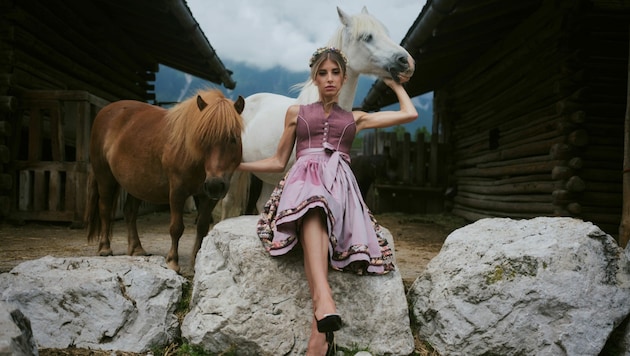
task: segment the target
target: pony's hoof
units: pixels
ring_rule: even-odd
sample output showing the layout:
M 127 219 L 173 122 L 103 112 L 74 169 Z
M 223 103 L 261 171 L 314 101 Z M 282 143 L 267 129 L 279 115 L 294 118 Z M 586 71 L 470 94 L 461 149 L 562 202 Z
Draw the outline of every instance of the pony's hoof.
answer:
M 180 268 L 179 264 L 174 262 L 175 261 L 169 261 L 171 262 L 167 262 L 167 264 L 168 268 L 174 270 L 176 273 L 180 274 Z
M 137 249 L 130 251 L 129 251 L 128 255 L 133 256 L 151 256 L 151 254 L 146 252 L 144 249 L 140 248 L 141 249 Z
M 111 256 L 113 256 L 113 251 L 110 249 L 103 249 L 98 251 L 98 255 L 102 257 Z

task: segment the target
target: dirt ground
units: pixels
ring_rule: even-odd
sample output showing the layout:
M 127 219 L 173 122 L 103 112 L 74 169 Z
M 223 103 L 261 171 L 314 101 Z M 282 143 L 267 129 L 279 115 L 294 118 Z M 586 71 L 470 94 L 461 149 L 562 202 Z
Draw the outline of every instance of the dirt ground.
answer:
M 70 229 L 66 223 L 29 222 L 25 225 L 17 226 L 8 222 L 0 223 L 0 273 L 8 272 L 21 262 L 46 256 L 65 257 L 96 256 L 97 242 L 87 243 L 85 229 Z M 463 219 L 446 214 L 430 215 L 416 215 L 389 213 L 375 216 L 378 222 L 390 231 L 394 239 L 396 263 L 400 271 L 406 288 L 419 276 L 429 262 L 439 251 L 449 233 L 466 224 Z M 138 228 L 143 246 L 148 253 L 165 256 L 170 246 L 170 237 L 168 233 L 168 212 L 158 212 L 144 215 L 138 218 Z M 191 255 L 195 230 L 194 221 L 195 213 L 185 214 L 186 229 L 181 239 L 179 248 L 181 272 L 186 277 L 192 277 Z M 117 221 L 114 226 L 114 234 L 112 246 L 115 255 L 125 255 L 127 246 L 125 224 L 121 221 Z M 40 355 L 98 355 L 92 351 L 86 354 L 70 350 L 40 350 Z

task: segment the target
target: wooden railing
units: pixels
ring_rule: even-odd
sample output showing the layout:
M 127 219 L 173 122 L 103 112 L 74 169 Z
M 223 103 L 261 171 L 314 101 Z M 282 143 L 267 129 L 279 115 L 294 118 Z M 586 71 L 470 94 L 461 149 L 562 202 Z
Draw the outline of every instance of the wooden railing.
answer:
M 438 142 L 437 135 L 427 140 L 423 134 L 418 134 L 412 141 L 411 134 L 407 132 L 400 136 L 394 132 L 377 131 L 364 134 L 363 139 L 363 150 L 355 154 L 355 159 L 369 159 L 373 162 L 374 176 L 374 183 L 367 198 L 369 206 L 377 213 L 396 211 L 412 213 L 438 213 L 444 211 L 444 194 L 447 189 L 449 145 Z

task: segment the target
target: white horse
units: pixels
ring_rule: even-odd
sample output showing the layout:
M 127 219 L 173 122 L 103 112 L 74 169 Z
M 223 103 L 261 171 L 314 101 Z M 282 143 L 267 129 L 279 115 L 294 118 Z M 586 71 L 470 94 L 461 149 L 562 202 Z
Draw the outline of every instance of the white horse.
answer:
M 381 77 L 390 77 L 396 79 L 401 75 L 410 77 L 414 70 L 414 61 L 407 51 L 391 39 L 385 26 L 368 12 L 364 6 L 360 14 L 350 16 L 337 7 L 339 19 L 342 24 L 326 45 L 342 50 L 347 58 L 347 78 L 339 96 L 339 106 L 350 112 L 355 97 L 360 73 Z M 302 84 L 302 89 L 297 99 L 270 93 L 257 93 L 246 98 L 245 110 L 241 113 L 246 125 L 242 138 L 243 152 L 243 161 L 248 162 L 272 156 L 275 152 L 284 128 L 284 119 L 288 107 L 294 104 L 310 104 L 320 99 L 317 88 L 310 79 Z M 227 195 L 222 201 L 222 219 L 240 215 L 244 210 L 247 198 L 250 173 L 242 172 L 235 172 Z M 259 212 L 285 173 L 255 173 L 263 182 L 262 192 L 257 202 Z M 287 169 L 295 162 L 295 150 L 290 159 Z

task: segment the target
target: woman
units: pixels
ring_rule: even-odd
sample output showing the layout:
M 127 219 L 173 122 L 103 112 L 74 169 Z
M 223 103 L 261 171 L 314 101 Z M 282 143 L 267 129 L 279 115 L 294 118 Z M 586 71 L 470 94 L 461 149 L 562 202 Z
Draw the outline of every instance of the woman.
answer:
M 320 101 L 309 105 L 293 105 L 287 110 L 284 130 L 274 156 L 259 161 L 242 163 L 238 170 L 254 172 L 283 172 L 295 145 L 297 157 L 296 162 L 276 188 L 265 207 L 258 225 L 258 234 L 267 250 L 274 256 L 288 253 L 299 241 L 303 250 L 305 271 L 310 289 L 314 315 L 308 347 L 307 355 L 321 355 L 333 347 L 333 333 L 342 327 L 341 317 L 337 312 L 327 277 L 329 264 L 333 269 L 364 274 L 383 274 L 393 269 L 390 250 L 377 224 L 362 198 L 354 176 L 349 165 L 349 154 L 353 139 L 358 132 L 365 129 L 388 127 L 408 123 L 416 119 L 418 114 L 403 86 L 390 78 L 384 80 L 397 96 L 401 110 L 369 113 L 359 111 L 347 112 L 337 105 L 339 93 L 346 78 L 346 58 L 340 50 L 330 47 L 324 47 L 317 50 L 310 59 L 311 78 L 318 89 Z M 401 83 L 408 81 L 408 77 L 399 77 Z

